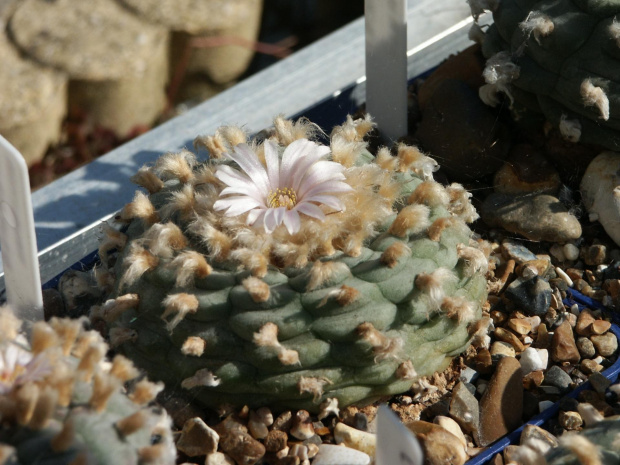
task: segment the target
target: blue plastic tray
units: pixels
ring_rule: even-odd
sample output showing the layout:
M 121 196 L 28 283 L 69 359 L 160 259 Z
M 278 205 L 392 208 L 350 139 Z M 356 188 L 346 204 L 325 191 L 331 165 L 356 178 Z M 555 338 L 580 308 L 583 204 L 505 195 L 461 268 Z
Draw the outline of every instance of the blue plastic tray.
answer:
M 534 425 L 544 427 L 552 418 L 556 417 L 559 411 L 560 400 L 548 408 L 534 417 L 517 429 L 498 440 L 482 452 L 467 462 L 466 465 L 481 465 L 489 463 L 496 453 L 500 453 L 509 445 L 519 444 L 522 431 L 526 425 Z M 585 308 L 605 310 L 607 314 L 612 317 L 613 322 L 610 329 L 620 341 L 620 326 L 617 324 L 620 318 L 615 312 L 611 312 L 599 302 L 588 297 L 572 289 L 567 290 L 568 297 L 563 301 L 565 305 L 571 306 L 576 303 L 581 311 Z M 620 371 L 620 356 L 613 364 L 601 373 L 613 383 L 618 379 Z M 564 398 L 576 398 L 580 392 L 591 387 L 590 382 L 586 381 L 569 393 L 564 396 Z

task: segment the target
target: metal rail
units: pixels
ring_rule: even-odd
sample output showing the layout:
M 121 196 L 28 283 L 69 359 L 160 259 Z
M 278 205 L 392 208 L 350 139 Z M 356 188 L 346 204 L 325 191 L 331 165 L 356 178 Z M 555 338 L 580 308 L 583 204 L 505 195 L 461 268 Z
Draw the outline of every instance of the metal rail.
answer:
M 351 106 L 364 101 L 364 24 L 362 17 L 276 64 L 254 75 L 198 106 L 33 193 L 33 203 L 42 282 L 46 282 L 97 249 L 100 224 L 111 216 L 133 197 L 136 187 L 128 181 L 142 164 L 152 162 L 161 154 L 191 146 L 196 135 L 213 133 L 221 124 L 239 124 L 252 134 L 270 126 L 275 115 L 295 116 L 304 114 L 320 105 L 339 105 L 336 97 L 347 91 Z M 467 37 L 470 22 L 468 5 L 463 0 L 419 0 L 408 8 L 408 77 L 414 77 L 435 66 L 449 55 L 472 44 Z M 0 263 L 0 301 L 4 286 Z

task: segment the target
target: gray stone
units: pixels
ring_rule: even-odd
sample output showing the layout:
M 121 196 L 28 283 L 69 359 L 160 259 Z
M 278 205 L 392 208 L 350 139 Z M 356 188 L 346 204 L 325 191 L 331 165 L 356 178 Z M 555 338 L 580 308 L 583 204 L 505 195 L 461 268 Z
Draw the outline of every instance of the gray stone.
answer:
M 596 354 L 596 350 L 591 340 L 586 337 L 579 337 L 576 342 L 577 347 L 583 359 L 592 359 Z
M 468 434 L 477 433 L 479 426 L 479 405 L 478 401 L 463 382 L 459 382 L 453 390 L 450 405 L 449 414 L 461 427 Z
M 594 372 L 596 373 L 591 374 L 588 379 L 594 390 L 600 394 L 604 394 L 607 389 L 611 384 L 610 380 L 599 372 Z
M 550 195 L 542 194 L 515 196 L 493 193 L 486 198 L 481 207 L 480 213 L 483 220 L 488 226 L 503 228 L 510 232 L 516 233 L 535 241 L 564 242 L 571 241 L 581 237 L 582 231 L 579 220 L 567 210 L 565 206 L 556 198 Z
M 538 426 L 534 425 L 526 425 L 523 429 L 520 438 L 520 443 L 523 444 L 528 440 L 535 439 L 543 442 L 551 447 L 557 447 L 559 443 L 557 438 L 553 435 L 542 428 Z
M 516 278 L 507 288 L 504 295 L 508 299 L 515 304 L 516 308 L 531 316 L 536 316 L 544 317 L 551 303 L 552 290 L 548 282 L 536 275 L 535 277 L 527 280 L 520 278 Z
M 515 260 L 516 265 L 537 259 L 536 255 L 527 248 L 527 247 L 516 241 L 507 239 L 502 242 L 502 255 L 506 258 Z
M 572 382 L 571 378 L 566 372 L 556 365 L 553 365 L 548 369 L 546 373 L 543 381 L 544 385 L 549 386 L 555 387 L 559 389 L 563 392 L 570 390 L 570 386 Z

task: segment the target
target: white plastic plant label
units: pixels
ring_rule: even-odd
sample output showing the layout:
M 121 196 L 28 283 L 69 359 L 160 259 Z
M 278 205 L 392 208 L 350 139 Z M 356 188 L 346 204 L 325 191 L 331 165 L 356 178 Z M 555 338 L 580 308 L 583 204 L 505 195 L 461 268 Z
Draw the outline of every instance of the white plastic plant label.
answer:
M 366 70 L 366 110 L 374 119 L 381 133 L 388 142 L 393 142 L 407 132 L 407 0 L 365 0 Z
M 26 321 L 34 321 L 43 319 L 43 305 L 35 231 L 27 165 L 18 150 L 0 135 L 0 245 L 4 271 L 4 280 L 8 304 L 15 310 L 19 317 Z
M 377 441 L 376 448 L 375 465 L 422 465 L 424 461 L 422 449 L 416 437 L 406 428 L 395 414 L 385 405 L 381 405 L 378 410 L 377 419 Z

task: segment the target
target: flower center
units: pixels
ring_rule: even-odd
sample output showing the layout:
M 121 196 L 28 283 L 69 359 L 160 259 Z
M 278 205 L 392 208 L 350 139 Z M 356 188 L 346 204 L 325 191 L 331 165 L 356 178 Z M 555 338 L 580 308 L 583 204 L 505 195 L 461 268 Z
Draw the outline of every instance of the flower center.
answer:
M 269 194 L 268 199 L 269 208 L 273 208 L 286 207 L 288 211 L 293 208 L 297 204 L 297 199 L 295 191 L 287 187 L 285 188 L 278 188 L 274 191 Z

